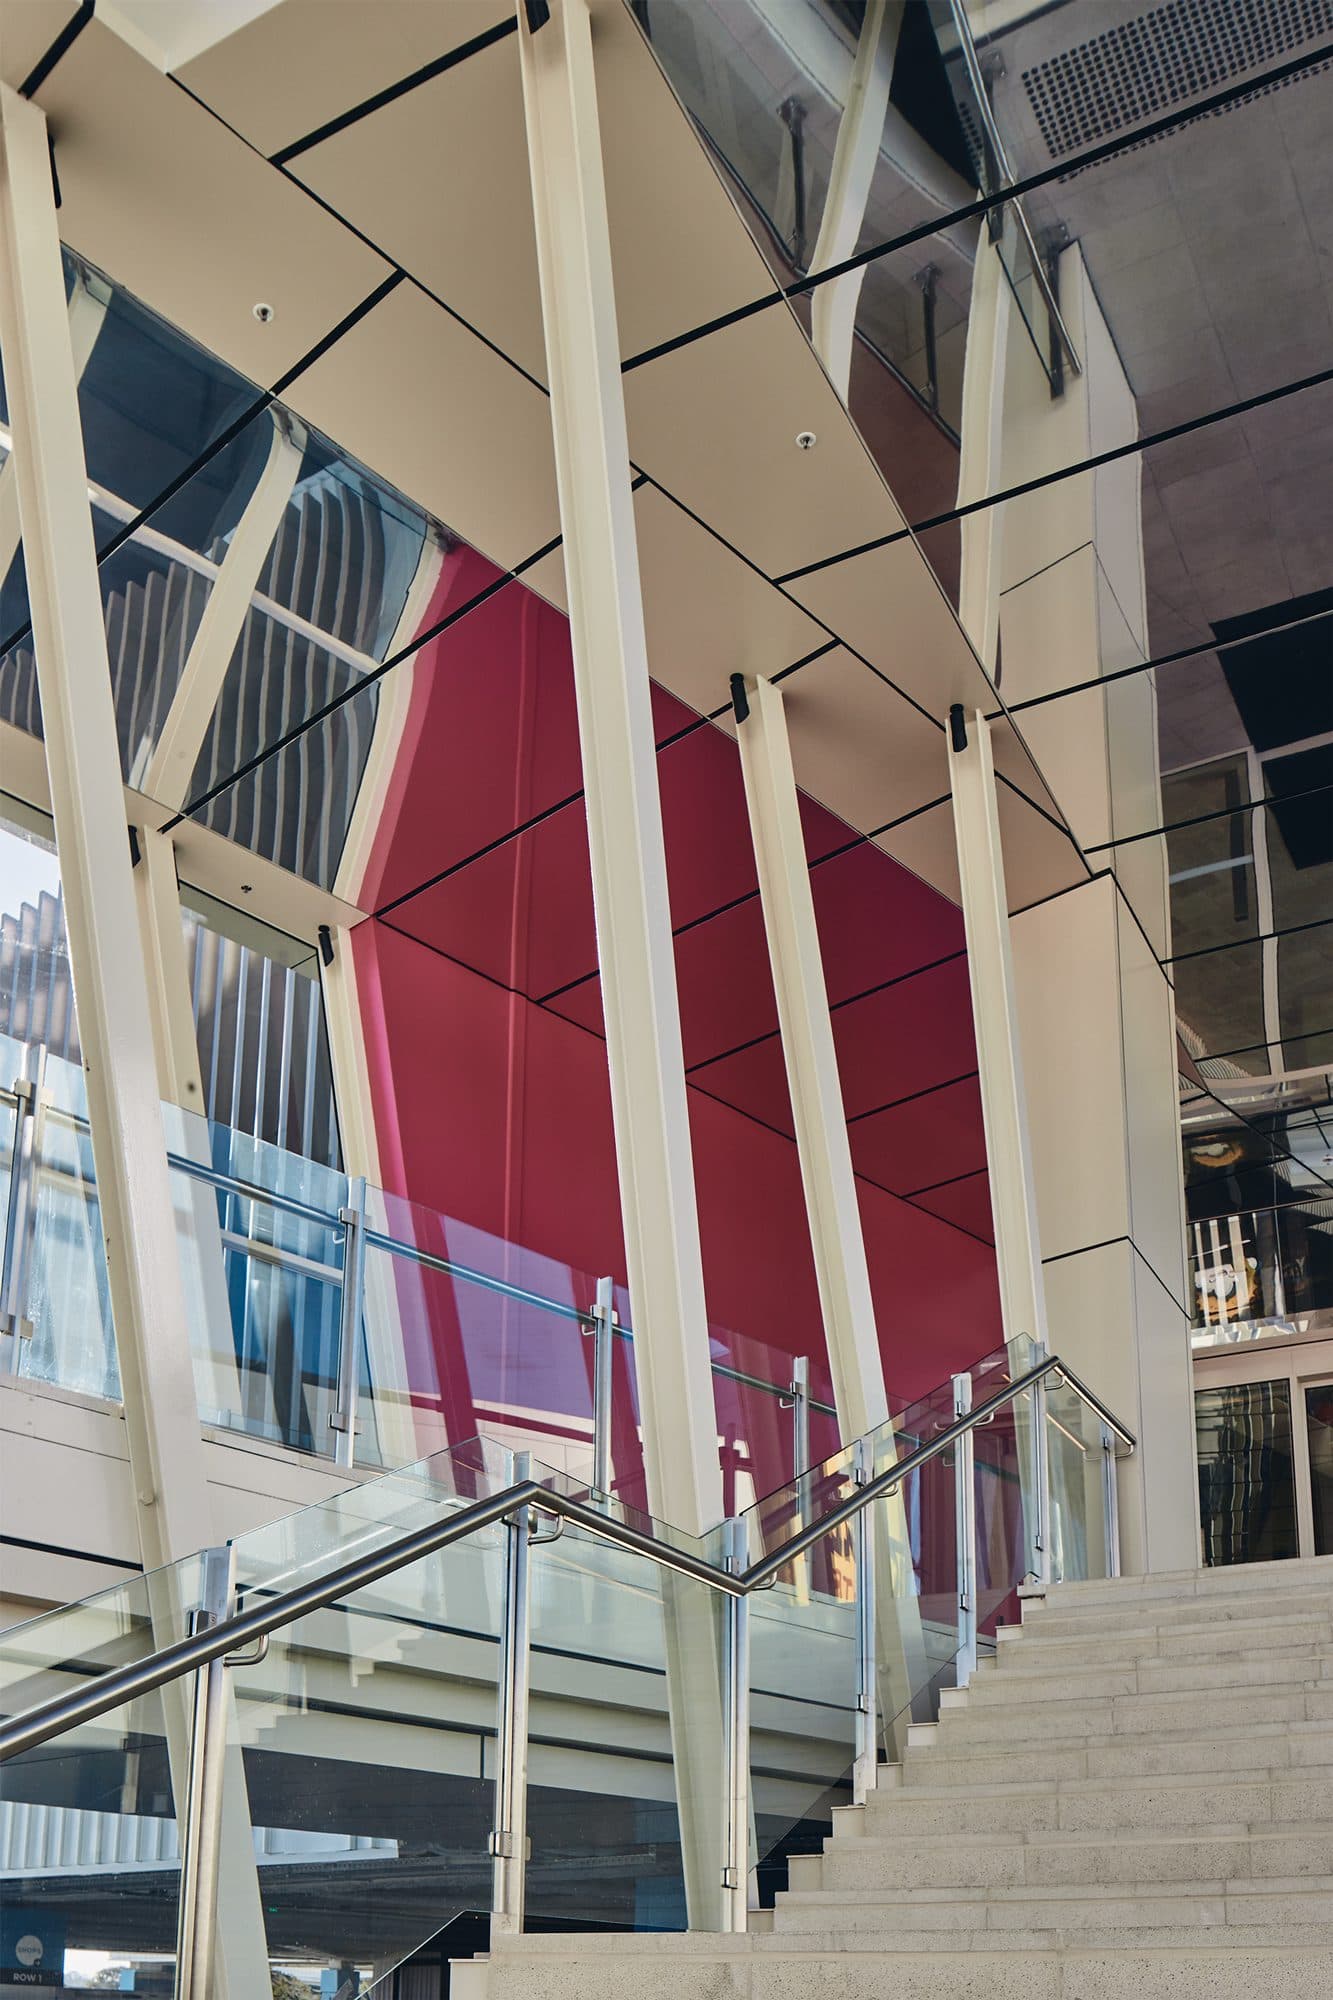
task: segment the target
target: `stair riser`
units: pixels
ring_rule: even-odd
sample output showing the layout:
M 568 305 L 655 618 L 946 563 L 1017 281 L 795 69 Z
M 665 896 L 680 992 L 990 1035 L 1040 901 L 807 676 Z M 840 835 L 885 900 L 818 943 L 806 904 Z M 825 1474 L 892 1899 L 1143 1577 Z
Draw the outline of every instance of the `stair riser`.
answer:
M 1150 1660 L 1192 1660 L 1202 1656 L 1218 1664 L 1237 1654 L 1255 1655 L 1299 1649 L 1333 1647 L 1333 1619 L 1333 1615 L 1263 1625 L 1247 1619 L 1218 1629 L 1193 1627 L 1178 1633 L 1172 1630 L 1108 1632 L 1097 1637 L 1095 1658 L 1107 1667 L 1138 1664 Z M 998 1671 L 1030 1671 L 1043 1665 L 1053 1672 L 1067 1665 L 1077 1667 L 1087 1664 L 1090 1650 L 1089 1635 L 1050 1636 L 1032 1627 L 1015 1628 L 1015 1638 L 999 1643 L 995 1658 Z
M 1318 1890 L 1305 1895 L 1228 1897 L 1221 1894 L 1082 1899 L 1023 1897 L 1000 1901 L 980 1895 L 938 1903 L 916 1902 L 891 1903 L 868 1895 L 853 1902 L 817 1898 L 793 1903 L 785 1899 L 775 1914 L 775 1932 L 795 1935 L 822 1931 L 955 1933 L 1101 1930 L 1146 1933 L 1171 1929 L 1206 1931 L 1214 1927 L 1239 1925 L 1271 1934 L 1278 1928 L 1298 1928 L 1308 1937 L 1313 1925 L 1326 1925 L 1333 1937 L 1333 1890 Z
M 876 1887 L 906 1889 L 934 1887 L 987 1888 L 1094 1886 L 1149 1879 L 1162 1883 L 1239 1882 L 1278 1876 L 1316 1877 L 1333 1875 L 1333 1832 L 1313 1831 L 1307 1836 L 1277 1835 L 1251 1840 L 1240 1835 L 1198 1840 L 1050 1841 L 971 1846 L 966 1840 L 917 1849 L 850 1842 L 832 1844 L 823 1858 L 823 1887 L 853 1889 L 873 1894 Z
M 1320 1731 L 1307 1740 L 1275 1734 L 1225 1741 L 1207 1738 L 1150 1740 L 1049 1751 L 1039 1741 L 1008 1753 L 950 1756 L 943 1750 L 908 1750 L 903 1770 L 905 1784 L 912 1789 L 951 1788 L 1032 1780 L 1055 1781 L 1199 1774 L 1261 1777 L 1289 1772 L 1304 1765 L 1333 1765 L 1333 1731 Z
M 1220 1600 L 1198 1597 L 1135 1601 L 1122 1605 L 1113 1601 L 1104 1605 L 1063 1605 L 1057 1608 L 1050 1603 L 1029 1603 L 1025 1609 L 1021 1628 L 1036 1634 L 1062 1637 L 1087 1636 L 1153 1627 L 1166 1633 L 1182 1626 L 1252 1622 L 1256 1615 L 1254 1600 L 1239 1596 Z M 1268 1595 L 1263 1602 L 1274 1618 L 1287 1619 L 1299 1616 L 1327 1617 L 1333 1589 L 1321 1587 Z
M 506 1949 L 493 1965 L 487 1986 L 469 1985 L 468 2000 L 484 1991 L 497 2000 L 623 2000 L 630 1980 L 637 2000 L 821 2000 L 999 2000 L 1167 2000 L 1333 2000 L 1333 1967 L 1327 1952 L 1290 1943 L 1247 1955 L 1185 1949 L 1120 1951 L 1100 1944 L 1064 1963 L 1055 1950 L 934 1951 L 912 1956 L 862 1950 L 841 1956 L 829 1941 L 817 1955 L 792 1958 L 758 1951 L 752 1960 L 694 1957 L 684 1962 L 668 1950 L 655 1959 L 568 1955 L 557 1962 L 543 1955 L 526 1960 Z
M 1161 1731 L 1197 1734 L 1205 1706 L 1207 1722 L 1221 1728 L 1278 1722 L 1333 1722 L 1333 1684 L 1321 1684 L 1311 1689 L 1215 1690 L 1203 1704 L 1196 1695 L 1161 1694 L 1103 1700 L 1093 1703 L 1026 1703 L 1009 1707 L 995 1703 L 941 1711 L 939 1744 L 948 1754 L 957 1746 L 1041 1740 L 1063 1748 L 1067 1741 L 1116 1735 L 1151 1737 Z
M 967 1706 L 1007 1704 L 1032 1700 L 1047 1702 L 1120 1695 L 1209 1691 L 1217 1689 L 1298 1686 L 1324 1681 L 1333 1686 L 1333 1651 L 1301 1648 L 1273 1655 L 1242 1656 L 1231 1660 L 1153 1661 L 1111 1668 L 1028 1670 L 981 1669 L 966 1690 Z M 959 1704 L 941 1703 L 941 1714 Z
M 1320 1820 L 1331 1816 L 1329 1786 L 1321 1780 L 1226 1785 L 1171 1785 L 1119 1792 L 1095 1789 L 1012 1797 L 987 1795 L 936 1800 L 911 1794 L 888 1793 L 871 1796 L 866 1805 L 865 1836 L 875 1840 L 946 1835 L 952 1832 L 983 1833 L 1063 1830 L 1085 1832 L 1173 1828 L 1224 1824 L 1250 1826 Z

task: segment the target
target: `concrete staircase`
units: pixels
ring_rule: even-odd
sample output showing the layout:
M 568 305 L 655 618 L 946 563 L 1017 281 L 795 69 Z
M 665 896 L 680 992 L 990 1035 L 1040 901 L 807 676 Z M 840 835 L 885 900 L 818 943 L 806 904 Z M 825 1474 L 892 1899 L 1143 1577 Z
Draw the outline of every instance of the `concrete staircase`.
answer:
M 938 1723 L 912 1727 L 904 1766 L 887 1767 L 866 1806 L 843 1809 L 822 1856 L 795 1860 L 768 1927 L 743 1938 L 550 1936 L 497 1939 L 491 1959 L 459 1968 L 453 1993 L 464 2000 L 868 2000 L 935 2000 L 935 1995 L 1042 2000 L 1333 2000 L 1333 1558 L 1057 1587 L 1025 1611 L 966 1690 L 945 1693 Z

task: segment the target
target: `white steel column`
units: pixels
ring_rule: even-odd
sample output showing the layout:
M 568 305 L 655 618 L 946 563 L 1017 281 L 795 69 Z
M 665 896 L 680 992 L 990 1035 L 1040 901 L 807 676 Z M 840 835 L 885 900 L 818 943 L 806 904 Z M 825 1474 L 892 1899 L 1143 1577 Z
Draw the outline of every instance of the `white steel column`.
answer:
M 176 1252 L 147 985 L 140 949 L 112 697 L 45 120 L 40 110 L 0 88 L 3 169 L 0 173 L 0 333 L 13 425 L 24 555 L 32 613 L 49 778 L 62 874 L 111 1298 L 145 1565 L 158 1565 L 212 1541 L 184 1296 Z
M 519 39 L 584 781 L 615 1137 L 644 1431 L 644 1455 L 650 1507 L 687 1532 L 711 1527 L 723 1514 L 704 1292 L 657 776 L 588 0 L 551 0 L 549 19 L 533 30 L 519 9 Z
M 746 679 L 743 702 L 748 711 L 737 727 L 741 762 L 818 1286 L 841 1434 L 845 1442 L 859 1437 L 888 1419 L 888 1403 L 803 835 L 782 693 L 771 681 Z
M 860 234 L 882 142 L 905 0 L 868 0 L 839 127 L 819 234 L 809 268 L 817 273 L 853 255 Z M 856 312 L 865 272 L 857 269 L 816 289 L 812 296 L 812 344 L 845 403 L 848 397 Z
M 243 631 L 258 582 L 300 470 L 305 433 L 281 412 L 271 409 L 272 436 L 265 466 L 238 522 L 211 589 L 177 687 L 139 788 L 158 802 L 175 810 L 184 805 L 197 760 L 222 692 L 227 670 Z
M 999 251 L 984 228 L 976 249 L 964 365 L 958 504 L 965 505 L 999 489 L 1004 437 L 1005 386 L 1012 296 Z M 991 507 L 965 518 L 961 525 L 959 620 L 988 672 L 994 674 L 998 652 L 1000 546 L 1005 509 Z
M 1045 1307 L 1002 854 L 992 749 L 985 715 L 955 710 L 951 713 L 949 757 L 956 838 L 996 1248 L 997 1270 L 1006 1342 L 1025 1335 L 1035 1341 L 1046 1341 Z
M 136 834 L 139 856 L 134 875 L 160 1098 L 163 1105 L 168 1149 L 208 1169 L 212 1163 L 188 961 L 185 945 L 174 844 L 168 834 L 140 827 Z M 177 1173 L 171 1178 L 181 1275 L 192 1339 L 197 1396 L 201 1410 L 223 1412 L 241 1409 L 238 1373 L 216 1195 L 209 1184 Z

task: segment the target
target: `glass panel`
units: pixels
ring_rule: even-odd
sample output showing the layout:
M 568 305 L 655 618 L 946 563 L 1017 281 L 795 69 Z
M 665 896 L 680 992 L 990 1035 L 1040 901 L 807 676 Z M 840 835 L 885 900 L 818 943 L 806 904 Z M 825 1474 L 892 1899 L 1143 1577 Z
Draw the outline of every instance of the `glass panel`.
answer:
M 1295 1497 L 1290 1386 L 1285 1379 L 1196 1390 L 1195 1405 L 1204 1563 L 1208 1566 L 1295 1557 L 1299 1554 Z
M 1100 1578 L 1107 1575 L 1106 1544 L 1105 1472 L 1101 1421 L 1074 1390 L 1053 1375 L 1046 1379 L 1046 1425 L 1052 1529 L 1052 1575 L 1063 1583 Z
M 787 1862 L 793 1854 L 816 1853 L 832 1831 L 831 1808 L 852 1803 L 851 1772 L 856 1746 L 856 1540 L 850 1526 L 835 1530 L 780 1572 L 772 1588 L 750 1598 L 751 1700 L 751 1785 L 760 1899 L 768 1907 L 785 1880 Z M 886 1597 L 881 1630 L 893 1633 L 897 1628 L 891 1591 Z M 761 1553 L 757 1529 L 766 1524 L 758 1510 L 752 1515 L 751 1561 Z M 886 1542 L 876 1571 L 883 1580 L 890 1574 Z
M 1333 1554 L 1333 1381 L 1304 1385 L 1304 1395 L 1310 1466 L 1314 1544 L 1313 1553 L 1320 1556 Z
M 123 1970 L 132 1969 L 131 1991 L 168 1995 L 172 1992 L 180 1869 L 175 1799 L 184 1789 L 185 1771 L 169 1752 L 170 1741 L 182 1745 L 180 1691 L 162 1690 L 75 1729 L 0 1766 L 0 1867 L 4 1875 L 3 1931 L 8 1983 L 85 1990 L 125 1984 Z
M 712 1590 L 567 1525 L 559 1539 L 532 1548 L 532 1685 L 528 1782 L 528 1922 L 557 1929 L 682 1930 L 687 1926 L 686 1874 L 672 1757 L 688 1759 L 694 1793 L 701 1806 L 693 1928 L 716 1929 L 721 1862 L 720 1773 L 724 1768 L 719 1690 L 722 1599 Z
M 186 1287 L 201 1413 L 206 1421 L 325 1455 L 334 1449 L 329 1420 L 336 1407 L 344 1233 L 338 1215 L 348 1196 L 345 1176 L 231 1129 L 165 1106 L 173 1197 Z
M 530 1450 L 584 1485 L 592 1479 L 594 1342 L 589 1332 L 596 1279 L 378 1189 L 371 1192 L 365 1287 L 365 1333 L 369 1372 L 363 1392 L 363 1416 L 377 1431 L 382 1458 L 408 1457 L 483 1432 L 516 1450 Z M 637 1506 L 642 1500 L 642 1459 L 631 1394 L 632 1347 L 618 1339 L 613 1352 L 612 1490 Z
M 34 1132 L 30 1233 L 23 1274 L 31 1336 L 22 1343 L 17 1373 L 114 1400 L 120 1395 L 103 1237 L 89 1134 L 84 1072 L 75 1064 L 48 1056 Z
M 503 1529 L 485 1530 L 273 1635 L 265 1659 L 232 1670 L 231 1742 L 240 1752 L 226 1772 L 234 1810 L 247 1813 L 253 1836 L 269 1971 L 320 1987 L 322 1972 L 355 1970 L 361 1990 L 464 1910 L 489 1908 L 493 1788 L 486 1761 L 496 1727 L 499 1642 L 504 1603 Z M 255 1565 L 249 1550 L 240 1557 L 247 1575 Z

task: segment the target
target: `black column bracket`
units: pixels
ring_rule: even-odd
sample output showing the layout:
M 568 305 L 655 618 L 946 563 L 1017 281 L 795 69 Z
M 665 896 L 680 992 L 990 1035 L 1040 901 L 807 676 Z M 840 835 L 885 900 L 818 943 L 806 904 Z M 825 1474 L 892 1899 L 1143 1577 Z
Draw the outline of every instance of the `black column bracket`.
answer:
M 949 725 L 951 745 L 955 753 L 963 753 L 968 745 L 965 711 L 962 705 L 955 703 L 949 708 Z
M 750 711 L 744 675 L 740 673 L 733 673 L 730 677 L 730 690 L 732 707 L 737 723 L 742 725 L 748 718 Z

